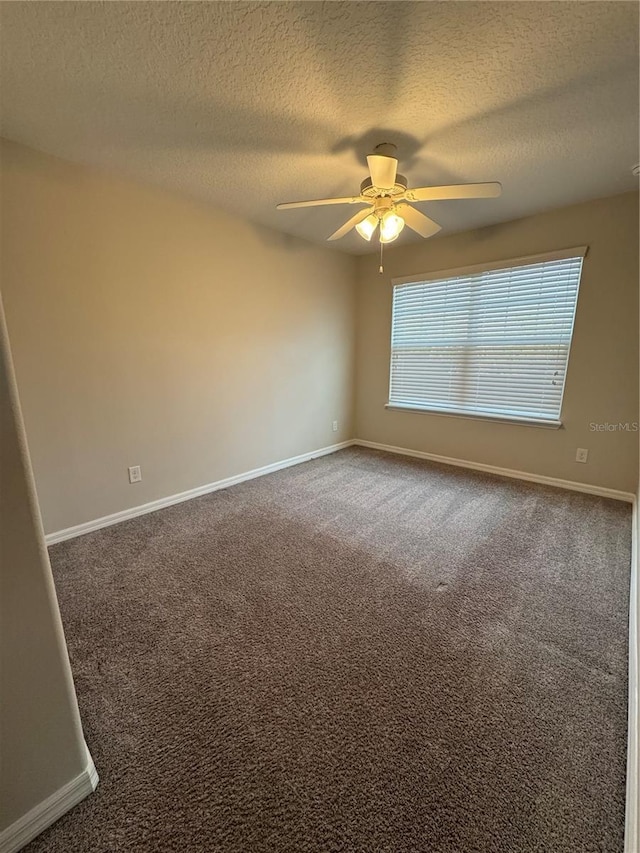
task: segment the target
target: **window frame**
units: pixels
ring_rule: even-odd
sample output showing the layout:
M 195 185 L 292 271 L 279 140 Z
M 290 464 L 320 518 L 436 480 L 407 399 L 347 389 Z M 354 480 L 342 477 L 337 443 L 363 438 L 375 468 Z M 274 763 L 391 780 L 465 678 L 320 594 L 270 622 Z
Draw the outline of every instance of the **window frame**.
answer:
M 584 267 L 584 260 L 587 256 L 589 247 L 585 245 L 566 249 L 472 265 L 451 269 L 433 271 L 422 274 L 391 278 L 391 293 L 392 297 L 389 347 L 389 377 L 387 401 L 385 408 L 389 410 L 486 421 L 538 427 L 549 429 L 558 429 L 562 427 L 562 414 L 573 341 L 580 289 Z M 540 418 L 496 413 L 474 412 L 470 410 L 459 410 L 427 405 L 405 404 L 391 401 L 391 386 L 393 363 L 394 303 L 393 295 L 397 285 L 418 284 L 492 271 L 502 270 L 552 261 L 565 260 L 582 257 L 582 265 L 576 291 L 576 300 L 570 334 L 565 372 L 557 419 Z

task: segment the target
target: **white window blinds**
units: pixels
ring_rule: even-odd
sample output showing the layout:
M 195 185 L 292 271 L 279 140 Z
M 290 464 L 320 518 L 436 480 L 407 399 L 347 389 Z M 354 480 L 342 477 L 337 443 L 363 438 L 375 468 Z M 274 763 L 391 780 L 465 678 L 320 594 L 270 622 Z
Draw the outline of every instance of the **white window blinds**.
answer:
M 465 272 L 433 280 L 396 284 L 393 293 L 391 364 L 389 405 L 450 413 L 558 423 L 561 407 L 583 258 L 586 249 L 577 249 L 549 258 L 524 259 L 504 268 Z

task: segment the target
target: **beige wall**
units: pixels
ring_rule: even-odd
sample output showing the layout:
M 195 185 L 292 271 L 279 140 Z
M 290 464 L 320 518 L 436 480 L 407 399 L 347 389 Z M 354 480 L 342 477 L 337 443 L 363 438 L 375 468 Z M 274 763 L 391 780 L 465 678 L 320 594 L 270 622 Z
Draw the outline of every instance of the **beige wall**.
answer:
M 352 430 L 355 287 L 353 258 L 272 232 L 169 193 L 123 181 L 6 142 L 1 149 L 2 239 L 1 280 L 18 381 L 45 530 L 55 531 L 351 438 Z M 129 485 L 127 466 L 142 465 L 143 482 Z
M 53 532 L 352 437 L 627 491 L 636 489 L 638 434 L 590 431 L 589 423 L 637 420 L 638 196 L 629 194 L 558 210 L 519 221 L 386 250 L 385 276 L 378 276 L 376 255 L 355 259 L 271 232 L 169 193 L 123 181 L 4 142 L 1 149 L 2 243 L 0 274 L 24 414 L 46 531 Z M 386 410 L 390 334 L 391 278 L 586 244 L 590 246 L 581 286 L 561 430 Z M 142 465 L 143 482 L 129 485 L 126 466 Z M 587 447 L 591 453 L 586 466 L 574 461 L 576 447 Z M 354 327 L 357 332 L 357 383 L 353 383 Z M 357 267 L 357 312 L 353 279 Z M 354 393 L 357 419 L 352 420 Z
M 378 258 L 372 254 L 359 259 L 358 276 L 356 431 L 359 438 L 394 446 L 627 491 L 636 491 L 638 467 L 638 433 L 590 431 L 590 423 L 638 422 L 638 194 L 631 193 L 544 213 L 525 219 L 387 250 L 384 276 L 378 275 Z M 392 278 L 541 253 L 588 244 L 589 252 L 584 264 L 562 414 L 563 428 L 558 430 L 426 414 L 386 410 L 389 369 Z M 577 447 L 590 449 L 587 465 L 574 462 Z
M 6 338 L 2 308 L 0 303 L 0 405 L 1 427 L 0 458 L 0 719 L 0 834 L 33 808 L 83 772 L 88 761 L 38 508 Z

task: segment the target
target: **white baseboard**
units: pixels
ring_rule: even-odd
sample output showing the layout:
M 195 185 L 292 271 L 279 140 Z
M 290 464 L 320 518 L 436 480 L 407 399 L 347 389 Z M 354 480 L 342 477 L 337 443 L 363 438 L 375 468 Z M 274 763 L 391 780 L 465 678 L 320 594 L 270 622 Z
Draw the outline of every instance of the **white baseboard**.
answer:
M 640 611 L 640 508 L 636 497 L 633 512 L 631 580 L 630 587 L 629 632 L 629 667 L 627 773 L 625 830 L 625 853 L 637 853 L 640 849 L 640 746 L 639 742 L 640 716 L 639 692 L 640 688 L 639 656 L 640 652 L 639 620 Z
M 479 471 L 629 502 L 633 502 L 634 494 L 598 486 L 559 479 L 440 455 L 382 444 L 361 439 L 346 441 L 270 464 L 262 467 L 125 510 L 45 535 L 46 545 L 51 545 L 107 527 L 182 502 L 299 464 L 337 451 L 350 446 L 355 445 L 418 458 Z
M 466 468 L 483 472 L 560 488 L 634 503 L 634 494 L 589 484 L 566 480 L 510 469 L 430 453 L 392 446 L 356 438 L 352 443 L 354 445 L 427 460 L 449 465 Z
M 302 463 L 318 457 L 331 454 L 354 443 L 349 440 L 280 461 L 246 472 L 141 505 L 68 528 L 45 535 L 46 544 L 50 545 L 76 537 L 149 513 L 222 489 Z
M 90 754 L 87 748 L 87 764 L 83 771 L 0 833 L 0 853 L 15 853 L 23 847 L 96 789 L 98 782 L 98 775 Z

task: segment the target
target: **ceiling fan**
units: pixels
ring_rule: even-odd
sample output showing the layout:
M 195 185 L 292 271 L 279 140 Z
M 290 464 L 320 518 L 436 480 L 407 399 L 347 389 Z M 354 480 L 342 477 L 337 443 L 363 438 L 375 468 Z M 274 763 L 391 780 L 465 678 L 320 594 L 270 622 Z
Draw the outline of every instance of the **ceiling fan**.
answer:
M 359 196 L 282 203 L 277 205 L 278 210 L 295 208 L 339 204 L 366 204 L 366 208 L 360 210 L 332 234 L 328 237 L 329 241 L 340 239 L 355 227 L 357 231 L 365 240 L 370 241 L 379 225 L 379 238 L 381 245 L 395 241 L 406 225 L 426 239 L 441 230 L 441 226 L 412 206 L 414 202 L 457 199 L 497 198 L 501 193 L 501 184 L 497 182 L 474 183 L 409 189 L 405 177 L 397 173 L 398 161 L 396 155 L 397 147 L 390 143 L 383 143 L 376 146 L 373 153 L 367 157 L 370 176 L 362 182 Z

